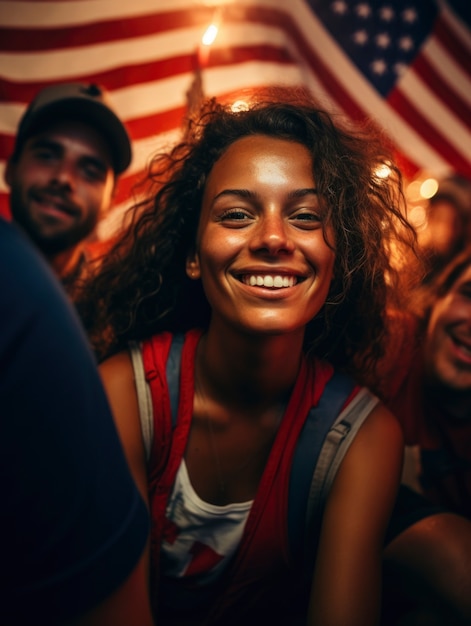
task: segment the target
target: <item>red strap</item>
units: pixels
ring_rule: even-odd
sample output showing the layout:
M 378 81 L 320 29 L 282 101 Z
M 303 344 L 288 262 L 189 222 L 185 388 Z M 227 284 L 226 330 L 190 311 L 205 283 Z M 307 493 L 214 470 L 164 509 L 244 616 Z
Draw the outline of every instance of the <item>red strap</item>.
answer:
M 166 364 L 173 336 L 169 333 L 162 333 L 143 343 L 143 360 L 146 379 L 149 383 L 153 408 L 153 426 L 154 433 L 149 466 L 148 482 L 149 486 L 149 501 L 151 520 L 151 557 L 152 597 L 156 599 L 159 570 L 159 560 L 166 506 L 173 483 L 184 452 L 193 411 L 193 386 L 194 354 L 201 331 L 190 331 L 185 337 L 181 360 L 181 384 L 177 425 L 173 430 L 169 392 L 166 377 Z
M 154 434 L 151 449 L 151 453 L 149 465 L 150 471 L 149 482 L 153 481 L 154 475 L 160 475 L 166 464 L 171 436 L 171 420 L 169 394 L 165 374 L 165 366 L 170 348 L 172 337 L 171 333 L 162 333 L 144 342 L 142 351 L 145 376 L 150 388 L 154 418 Z

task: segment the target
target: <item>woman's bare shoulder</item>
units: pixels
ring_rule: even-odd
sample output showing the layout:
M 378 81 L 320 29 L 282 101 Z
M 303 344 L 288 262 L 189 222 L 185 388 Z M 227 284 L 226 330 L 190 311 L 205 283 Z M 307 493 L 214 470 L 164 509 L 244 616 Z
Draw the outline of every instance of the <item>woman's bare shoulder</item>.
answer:
M 100 372 L 121 440 L 133 475 L 142 493 L 146 493 L 145 462 L 145 454 L 142 436 L 137 395 L 132 360 L 128 350 L 116 354 L 103 361 L 100 365 Z

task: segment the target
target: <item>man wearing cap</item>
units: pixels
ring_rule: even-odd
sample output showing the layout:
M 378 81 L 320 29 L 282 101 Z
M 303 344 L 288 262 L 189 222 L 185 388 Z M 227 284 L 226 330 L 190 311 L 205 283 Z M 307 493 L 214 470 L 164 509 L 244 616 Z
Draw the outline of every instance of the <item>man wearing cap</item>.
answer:
M 131 144 L 126 128 L 111 107 L 106 92 L 99 86 L 92 84 L 69 83 L 51 86 L 40 91 L 28 107 L 19 124 L 14 150 L 7 163 L 5 179 L 10 188 L 10 203 L 12 218 L 28 235 L 41 251 L 70 292 L 76 279 L 82 274 L 86 261 L 85 242 L 96 226 L 99 219 L 111 204 L 118 176 L 127 168 L 131 160 Z

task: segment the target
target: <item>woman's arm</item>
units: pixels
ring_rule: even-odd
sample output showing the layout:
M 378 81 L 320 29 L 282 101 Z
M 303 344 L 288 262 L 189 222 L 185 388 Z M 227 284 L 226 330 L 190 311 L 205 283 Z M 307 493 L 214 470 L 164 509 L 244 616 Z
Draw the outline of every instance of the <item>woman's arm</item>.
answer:
M 136 484 L 146 504 L 148 505 L 148 489 L 146 460 L 140 422 L 138 403 L 131 358 L 128 352 L 122 352 L 104 361 L 100 366 L 100 373 L 129 467 Z M 150 545 L 148 541 L 141 560 L 126 582 L 96 613 L 98 621 L 92 621 L 89 615 L 83 624 L 101 624 L 100 613 L 110 616 L 109 624 L 114 626 L 132 624 L 139 626 L 152 623 L 149 582 L 150 554 Z
M 100 365 L 100 372 L 105 389 L 113 414 L 115 422 L 131 472 L 138 488 L 145 502 L 148 503 L 148 490 L 145 452 L 140 422 L 138 403 L 131 358 L 129 352 L 123 352 L 109 358 Z
M 319 547 L 314 574 L 308 616 L 308 626 L 373 626 L 378 623 L 380 611 L 382 558 L 384 535 L 396 496 L 401 474 L 403 443 L 400 427 L 394 416 L 382 405 L 378 405 L 364 423 L 341 464 L 328 499 L 323 519 Z

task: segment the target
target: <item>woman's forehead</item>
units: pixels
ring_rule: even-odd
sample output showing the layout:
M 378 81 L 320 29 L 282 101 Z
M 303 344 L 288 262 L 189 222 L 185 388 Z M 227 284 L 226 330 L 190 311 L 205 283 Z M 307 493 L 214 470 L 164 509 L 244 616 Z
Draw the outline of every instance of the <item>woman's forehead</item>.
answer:
M 311 172 L 312 168 L 312 156 L 307 147 L 303 144 L 299 142 L 267 135 L 259 134 L 241 137 L 230 144 L 227 148 L 214 163 L 211 169 L 210 174 L 216 169 L 218 172 L 222 172 L 226 165 L 230 168 L 228 174 L 232 172 L 250 172 L 250 168 L 249 161 L 263 159 L 267 167 L 269 167 L 270 162 L 275 162 L 283 157 L 308 166 L 308 171 Z

